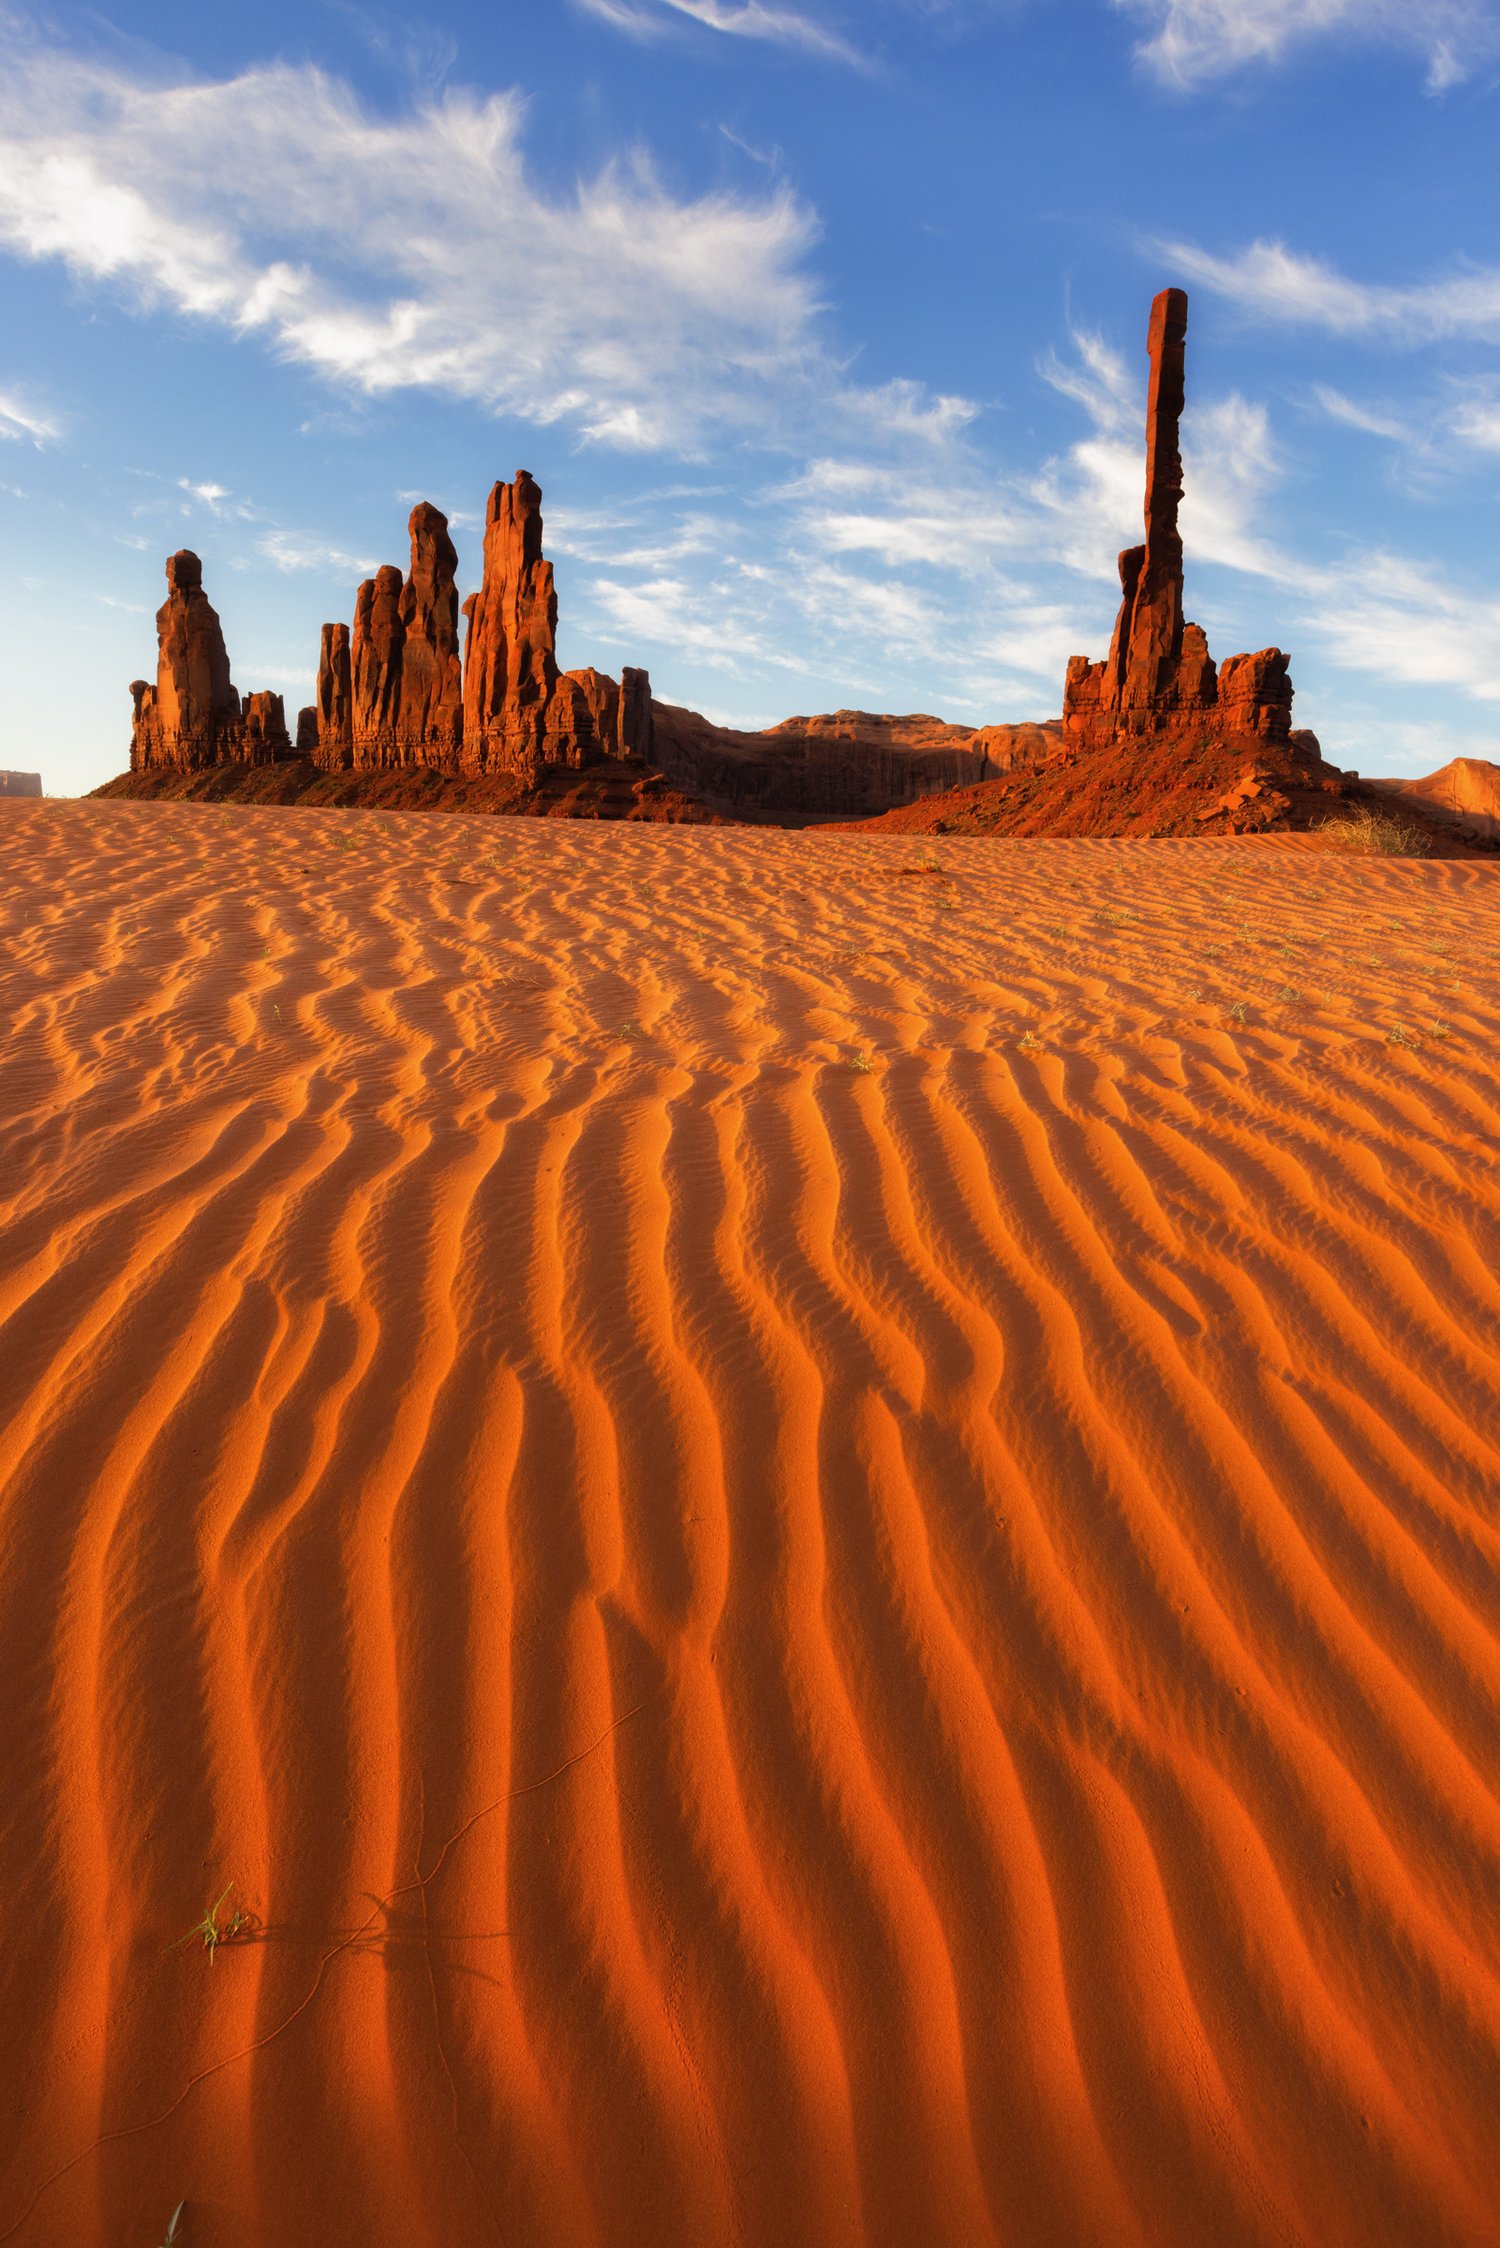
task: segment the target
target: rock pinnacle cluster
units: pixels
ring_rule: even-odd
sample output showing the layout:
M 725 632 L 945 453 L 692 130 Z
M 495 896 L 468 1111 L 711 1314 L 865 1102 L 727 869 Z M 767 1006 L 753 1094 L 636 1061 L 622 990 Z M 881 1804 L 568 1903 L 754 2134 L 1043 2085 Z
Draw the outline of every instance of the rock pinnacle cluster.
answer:
M 448 518 L 424 501 L 410 513 L 408 567 L 384 566 L 358 588 L 351 619 L 322 626 L 315 702 L 298 713 L 294 746 L 277 695 L 238 696 L 197 555 L 182 551 L 167 561 L 169 596 L 159 613 L 157 683 L 135 682 L 131 773 L 299 758 L 332 773 L 376 775 L 405 768 L 454 780 L 494 779 L 534 790 L 548 770 L 624 764 L 640 779 L 650 771 L 732 813 L 877 813 L 953 787 L 1044 767 L 1087 767 L 1094 792 L 1147 748 L 1164 776 L 1201 749 L 1230 747 L 1322 770 L 1316 737 L 1293 729 L 1288 658 L 1275 647 L 1214 662 L 1203 629 L 1185 618 L 1181 430 L 1185 399 L 1188 297 L 1170 288 L 1154 300 L 1149 335 L 1144 542 L 1120 554 L 1121 604 L 1108 659 L 1069 661 L 1060 725 L 979 728 L 845 711 L 744 734 L 654 700 L 646 671 L 626 668 L 618 681 L 591 668 L 562 673 L 556 657 L 558 594 L 543 544 L 542 491 L 527 470 L 493 486 L 486 506 L 481 586 L 460 603 Z
M 203 591 L 200 559 L 184 551 L 167 562 L 169 596 L 158 617 L 158 683 L 135 682 L 131 770 L 202 766 L 300 755 L 333 772 L 422 766 L 446 775 L 507 774 L 530 784 L 546 765 L 582 767 L 607 758 L 647 761 L 652 751 L 653 709 L 648 673 L 627 668 L 618 682 L 595 670 L 561 673 L 556 660 L 557 603 L 551 564 L 542 555 L 541 489 L 524 469 L 512 483 L 496 482 L 488 501 L 481 588 L 459 607 L 456 555 L 444 514 L 425 501 L 411 511 L 408 571 L 387 565 L 357 589 L 352 620 L 322 627 L 315 703 L 298 714 L 295 746 L 288 737 L 280 697 L 252 694 L 242 703 L 232 683 L 220 621 Z M 460 614 L 468 623 L 461 650 Z

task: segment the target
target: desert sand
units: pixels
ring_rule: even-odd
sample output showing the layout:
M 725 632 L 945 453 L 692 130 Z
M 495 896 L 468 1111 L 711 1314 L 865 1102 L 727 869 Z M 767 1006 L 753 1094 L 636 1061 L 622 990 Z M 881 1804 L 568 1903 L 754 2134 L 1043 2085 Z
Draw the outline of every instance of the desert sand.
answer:
M 1293 841 L 1027 842 L 116 803 L 17 803 L 0 820 L 5 1020 L 0 1233 L 0 2242 L 156 2248 L 179 2201 L 188 2248 L 323 2242 L 1165 2248 L 1434 2248 L 1500 2241 L 1500 864 L 1323 858 Z M 247 1925 L 214 1954 L 182 1938 L 229 1886 Z

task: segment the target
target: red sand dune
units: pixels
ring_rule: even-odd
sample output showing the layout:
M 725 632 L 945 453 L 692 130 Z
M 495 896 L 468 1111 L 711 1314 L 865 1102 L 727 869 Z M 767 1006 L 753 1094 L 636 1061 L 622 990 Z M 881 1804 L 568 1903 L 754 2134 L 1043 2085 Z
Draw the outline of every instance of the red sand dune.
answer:
M 1500 2240 L 1500 1382 L 1500 874 L 1489 861 L 1334 861 L 1277 841 L 1020 843 L 247 809 L 48 802 L 6 816 L 0 1291 L 0 1929 L 0 2242 L 153 2248 L 180 2199 L 187 2244 L 988 2244 L 994 2248 L 1467 2248 Z M 181 1937 L 230 1881 L 251 1925 L 213 1959 Z

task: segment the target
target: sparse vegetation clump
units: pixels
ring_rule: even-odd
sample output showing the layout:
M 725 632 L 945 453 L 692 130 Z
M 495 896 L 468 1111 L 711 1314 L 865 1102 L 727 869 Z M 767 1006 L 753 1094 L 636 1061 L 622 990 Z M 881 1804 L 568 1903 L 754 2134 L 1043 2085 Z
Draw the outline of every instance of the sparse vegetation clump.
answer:
M 218 1948 L 242 1935 L 249 1925 L 248 1916 L 238 1907 L 221 1922 L 219 1915 L 235 1887 L 231 1882 L 205 1913 L 203 1919 L 168 1948 L 177 1949 L 197 1939 L 208 1955 L 210 1966 L 214 1963 Z
M 1430 834 L 1396 812 L 1376 805 L 1358 804 L 1321 823 L 1317 832 L 1333 848 L 1352 855 L 1427 856 L 1433 847 Z

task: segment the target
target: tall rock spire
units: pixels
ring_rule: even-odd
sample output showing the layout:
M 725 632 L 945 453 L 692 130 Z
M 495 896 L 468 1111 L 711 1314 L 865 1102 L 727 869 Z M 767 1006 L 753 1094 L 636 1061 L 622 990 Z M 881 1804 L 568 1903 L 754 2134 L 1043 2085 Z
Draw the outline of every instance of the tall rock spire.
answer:
M 185 548 L 167 558 L 168 597 L 157 613 L 158 663 L 155 687 L 140 681 L 131 685 L 135 709 L 132 769 L 144 769 L 161 763 L 201 768 L 219 761 L 221 737 L 237 734 L 241 713 L 240 698 L 233 684 L 220 620 L 203 589 L 201 559 Z
M 1128 652 L 1121 697 L 1129 707 L 1150 707 L 1173 689 L 1183 648 L 1183 550 L 1178 520 L 1184 486 L 1179 427 L 1185 405 L 1185 352 L 1189 303 L 1184 291 L 1170 288 L 1155 298 L 1150 325 L 1145 518 L 1146 539 L 1135 580 L 1128 631 Z
M 315 710 L 314 743 L 322 763 L 332 770 L 347 768 L 353 764 L 351 644 L 350 627 L 342 622 L 331 622 L 322 627 Z
M 1119 555 L 1122 600 L 1108 660 L 1098 665 L 1076 656 L 1069 664 L 1064 706 L 1064 730 L 1079 745 L 1104 746 L 1121 734 L 1254 733 L 1268 739 L 1289 739 L 1292 693 L 1285 657 L 1277 649 L 1227 660 L 1221 673 L 1215 666 L 1200 626 L 1184 621 L 1184 555 L 1178 519 L 1184 486 L 1180 431 L 1185 402 L 1188 296 L 1181 289 L 1166 289 L 1153 302 L 1148 343 L 1150 366 L 1146 438 L 1145 543 Z
M 457 556 L 444 514 L 429 503 L 420 502 L 409 517 L 410 567 L 401 595 L 400 613 L 403 632 L 401 688 L 397 730 L 404 758 L 456 773 L 464 722 L 456 582 Z
M 548 708 L 557 689 L 556 637 L 557 603 L 551 563 L 544 559 L 540 487 L 523 468 L 512 483 L 496 482 L 490 494 L 486 512 L 481 589 L 464 604 L 468 627 L 464 666 L 464 727 L 466 762 L 471 768 L 533 772 L 541 760 Z
M 220 620 L 203 590 L 201 558 L 185 548 L 171 555 L 165 564 L 169 596 L 157 613 L 158 662 L 156 683 L 136 680 L 131 687 L 134 712 L 130 766 L 135 772 L 161 766 L 200 768 L 243 758 L 262 763 L 286 754 L 289 748 L 281 697 L 268 693 L 250 695 L 243 704 L 234 686 Z

